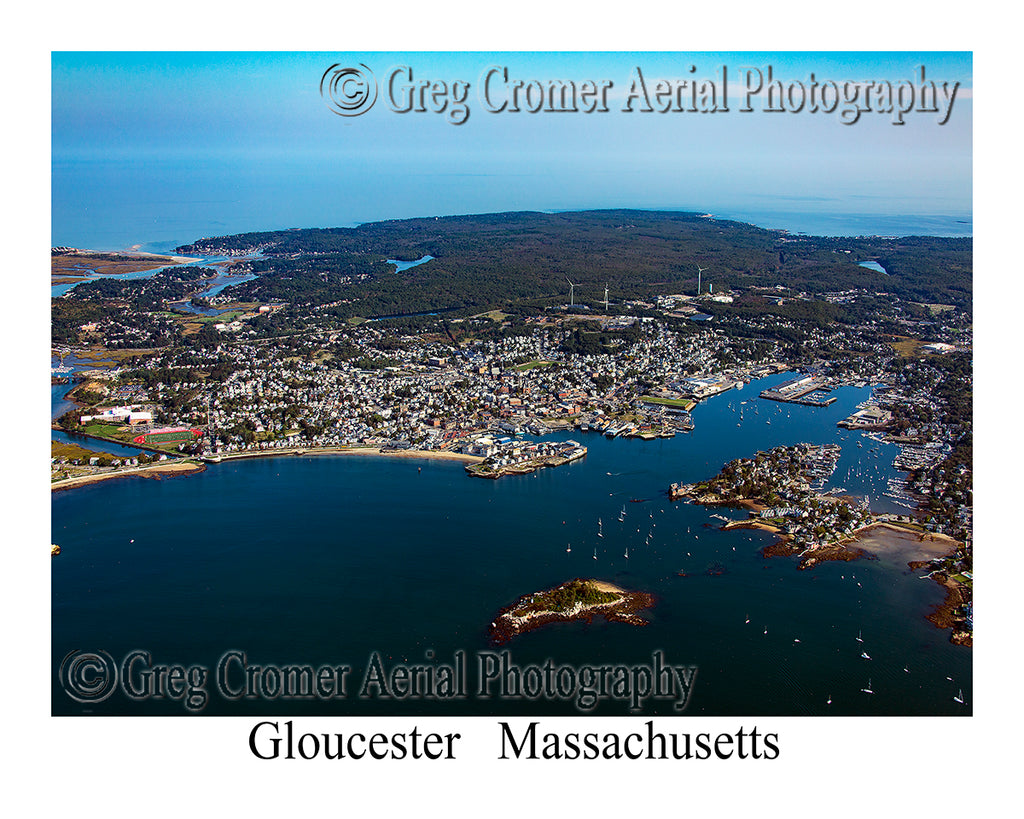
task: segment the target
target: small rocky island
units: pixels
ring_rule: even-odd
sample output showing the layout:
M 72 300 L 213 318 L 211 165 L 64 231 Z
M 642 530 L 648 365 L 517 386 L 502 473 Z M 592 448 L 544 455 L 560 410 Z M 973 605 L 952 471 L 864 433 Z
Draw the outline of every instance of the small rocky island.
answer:
M 636 613 L 653 605 L 654 599 L 651 594 L 642 592 L 629 592 L 604 581 L 576 578 L 551 589 L 525 595 L 499 613 L 490 626 L 490 637 L 493 644 L 502 644 L 517 635 L 550 623 L 583 620 L 589 621 L 596 614 L 608 620 L 642 626 L 648 623 Z

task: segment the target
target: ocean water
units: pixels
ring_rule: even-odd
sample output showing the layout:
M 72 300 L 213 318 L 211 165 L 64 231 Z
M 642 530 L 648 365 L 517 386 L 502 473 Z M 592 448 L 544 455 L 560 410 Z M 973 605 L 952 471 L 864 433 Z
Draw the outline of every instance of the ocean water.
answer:
M 54 160 L 51 164 L 51 244 L 101 250 L 124 250 L 138 245 L 147 252 L 164 252 L 201 238 L 254 231 L 309 227 L 349 227 L 372 221 L 430 216 L 530 210 L 540 211 L 597 208 L 630 208 L 711 212 L 717 217 L 813 235 L 896 235 L 969 236 L 973 231 L 971 211 L 918 197 L 834 197 L 826 201 L 755 197 L 723 188 L 720 178 L 706 181 L 675 202 L 663 189 L 666 181 L 657 175 L 648 185 L 631 178 L 632 187 L 614 186 L 599 192 L 568 176 L 561 164 L 549 159 L 529 171 L 506 178 L 499 173 L 466 167 L 454 158 L 432 162 L 429 168 L 415 158 L 394 158 L 382 164 L 277 158 L 258 161 L 113 160 L 77 161 Z
M 183 714 L 183 703 L 170 697 L 133 700 L 117 692 L 101 702 L 79 704 L 65 693 L 61 668 L 73 651 L 106 652 L 118 663 L 132 651 L 147 651 L 151 663 L 215 669 L 227 652 L 243 652 L 249 666 L 351 666 L 350 691 L 334 699 L 225 698 L 210 677 L 203 714 L 580 714 L 573 699 L 477 696 L 477 664 L 493 650 L 486 633 L 495 613 L 521 596 L 578 577 L 595 577 L 656 596 L 645 627 L 602 621 L 560 624 L 518 636 L 502 647 L 516 666 L 649 665 L 655 651 L 668 663 L 698 667 L 686 715 L 955 715 L 972 713 L 972 650 L 955 646 L 924 617 L 944 597 L 937 583 L 921 579 L 896 558 L 825 564 L 802 572 L 790 558 L 762 558 L 759 551 L 773 536 L 753 530 L 720 531 L 712 512 L 738 518 L 744 513 L 668 501 L 667 484 L 713 476 L 726 461 L 780 444 L 840 442 L 844 450 L 833 483 L 871 496 L 872 508 L 882 509 L 893 450 L 835 427 L 871 390 L 843 387 L 829 408 L 781 405 L 756 398 L 759 391 L 786 378 L 782 374 L 704 402 L 694 411 L 695 431 L 656 441 L 609 439 L 593 433 L 559 433 L 589 446 L 587 458 L 562 467 L 494 481 L 471 479 L 458 462 L 355 456 L 286 456 L 212 465 L 201 474 L 156 480 L 122 479 L 53 494 L 52 536 L 63 552 L 52 560 L 52 709 L 55 714 Z M 458 699 L 360 697 L 357 690 L 375 652 L 384 664 L 451 664 L 464 651 L 470 691 Z M 607 715 L 631 714 L 624 702 L 608 698 L 592 712 Z M 638 713 L 674 714 L 671 700 L 651 700 Z
M 785 205 L 775 208 L 757 208 L 723 206 L 721 211 L 713 210 L 714 216 L 757 225 L 762 227 L 818 236 L 906 236 L 963 237 L 973 236 L 973 217 L 971 212 L 919 213 L 909 215 L 890 213 L 837 209 L 833 202 L 828 209 L 814 209 L 810 208 L 795 210 Z

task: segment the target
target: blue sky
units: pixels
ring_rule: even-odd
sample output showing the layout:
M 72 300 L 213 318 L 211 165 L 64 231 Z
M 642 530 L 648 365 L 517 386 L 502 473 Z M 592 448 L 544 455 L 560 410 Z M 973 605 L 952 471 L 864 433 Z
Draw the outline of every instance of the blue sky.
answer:
M 54 241 L 60 236 L 64 218 L 77 219 L 90 212 L 110 222 L 119 216 L 108 210 L 120 184 L 135 190 L 159 187 L 181 206 L 166 218 L 175 219 L 190 199 L 222 201 L 231 230 L 251 218 L 258 229 L 301 225 L 318 214 L 325 224 L 425 215 L 516 209 L 565 209 L 624 206 L 719 210 L 773 201 L 850 212 L 970 214 L 972 182 L 973 72 L 971 53 L 645 52 L 580 53 L 479 52 L 165 53 L 54 53 L 52 57 L 52 166 L 54 170 Z M 808 87 L 811 73 L 820 81 L 913 80 L 922 64 L 931 80 L 961 83 L 948 123 L 939 126 L 936 113 L 910 113 L 904 126 L 894 126 L 890 114 L 865 113 L 855 125 L 842 125 L 836 113 L 766 113 L 754 97 L 754 112 L 740 114 L 739 81 L 743 67 L 772 68 L 776 78 Z M 320 78 L 332 64 L 369 67 L 381 87 L 391 67 L 410 65 L 415 79 L 469 82 L 469 120 L 452 125 L 443 114 L 392 111 L 383 86 L 372 109 L 358 117 L 335 116 L 319 93 Z M 488 113 L 480 98 L 480 74 L 491 65 L 507 66 L 512 78 L 525 80 L 611 80 L 610 113 Z M 738 84 L 727 113 L 622 113 L 624 98 L 638 66 L 652 89 L 654 79 L 718 78 L 723 65 Z

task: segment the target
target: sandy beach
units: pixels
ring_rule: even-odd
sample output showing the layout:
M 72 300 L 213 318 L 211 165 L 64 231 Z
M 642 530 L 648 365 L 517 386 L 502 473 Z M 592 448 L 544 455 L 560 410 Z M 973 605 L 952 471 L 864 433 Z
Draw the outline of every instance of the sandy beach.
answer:
M 144 252 L 140 250 L 141 244 L 132 245 L 129 250 L 123 252 L 123 255 L 147 259 L 168 260 L 175 264 L 186 264 L 196 261 L 196 257 L 190 257 Z M 86 253 L 93 253 L 96 251 L 82 251 Z
M 883 523 L 875 523 L 859 531 L 843 545 L 854 546 L 875 555 L 896 557 L 908 563 L 918 561 L 927 561 L 950 554 L 958 545 L 957 541 L 945 535 L 924 532 L 920 533 Z
M 376 448 L 367 447 L 359 448 L 339 449 L 331 452 L 331 454 L 379 455 L 389 457 L 458 461 L 466 463 L 477 463 L 482 462 L 484 458 L 461 453 L 442 451 L 408 450 L 394 450 L 382 451 Z M 325 450 L 316 450 L 320 452 Z
M 373 447 L 356 447 L 354 448 L 329 448 L 272 450 L 232 454 L 223 457 L 223 462 L 248 458 L 267 457 L 335 455 L 359 455 L 393 457 L 397 458 L 454 461 L 466 463 L 480 463 L 484 458 L 453 452 L 427 451 L 415 450 L 382 451 Z M 51 490 L 62 490 L 110 479 L 131 476 L 158 478 L 162 475 L 174 476 L 203 471 L 207 465 L 193 462 L 174 461 L 169 463 L 165 463 L 108 473 L 75 477 L 51 484 Z
M 759 521 L 755 519 L 748 519 L 750 520 L 733 521 L 721 526 L 722 530 L 743 529 L 754 529 L 766 531 L 779 534 L 780 530 L 777 526 Z
M 602 592 L 607 592 L 623 594 L 627 592 L 623 589 L 607 581 L 593 580 L 586 581 Z
M 468 463 L 483 462 L 483 458 L 456 452 L 415 450 L 391 450 L 383 451 L 375 447 L 323 447 L 306 449 L 299 447 L 291 449 L 260 451 L 227 454 L 222 456 L 223 461 L 260 457 L 294 456 L 345 455 L 383 456 L 400 458 L 457 461 Z
M 100 474 L 81 476 L 70 478 L 51 484 L 51 491 L 55 491 L 77 487 L 105 480 L 132 476 L 155 479 L 165 476 L 177 476 L 205 470 L 205 465 L 192 462 L 173 461 L 164 463 Z
M 123 274 L 151 270 L 162 267 L 195 263 L 198 259 L 182 256 L 141 252 L 135 250 L 118 252 L 94 251 L 81 249 L 71 253 L 56 255 L 51 257 L 51 284 L 57 283 L 53 277 L 69 278 L 79 281 L 82 276 L 88 277 Z

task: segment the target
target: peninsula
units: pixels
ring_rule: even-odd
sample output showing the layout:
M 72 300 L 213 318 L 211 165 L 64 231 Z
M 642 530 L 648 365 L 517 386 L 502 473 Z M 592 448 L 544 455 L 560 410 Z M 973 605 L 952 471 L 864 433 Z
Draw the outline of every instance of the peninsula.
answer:
M 499 478 L 575 461 L 566 471 L 586 472 L 585 446 L 548 434 L 633 439 L 627 446 L 659 446 L 659 438 L 708 435 L 700 403 L 763 379 L 758 394 L 734 403 L 737 427 L 771 400 L 772 416 L 825 411 L 844 388 L 873 386 L 871 396 L 840 424 L 853 433 L 899 447 L 884 493 L 907 514 L 877 516 L 860 500 L 820 490 L 837 457 L 835 447 L 800 444 L 727 465 L 718 479 L 670 491 L 702 503 L 743 505 L 754 514 L 738 525 L 770 528 L 782 536 L 775 552 L 799 554 L 803 568 L 827 559 L 850 559 L 866 526 L 885 521 L 961 544 L 949 576 L 972 572 L 973 456 L 972 242 L 970 238 L 804 236 L 723 220 L 701 213 L 610 210 L 567 213 L 504 213 L 388 221 L 347 228 L 285 230 L 207 238 L 176 248 L 177 257 L 133 261 L 163 268 L 122 279 L 65 248 L 53 248 L 54 273 L 89 278 L 60 291 L 50 302 L 54 359 L 97 362 L 88 372 L 57 366 L 51 375 L 76 382 L 54 426 L 69 435 L 102 438 L 144 453 L 115 457 L 52 449 L 53 486 L 172 458 L 212 464 L 239 458 L 295 454 L 370 453 L 463 460 L 467 476 Z M 215 271 L 196 255 L 225 257 Z
M 848 561 L 888 552 L 898 552 L 912 570 L 928 568 L 928 575 L 946 588 L 946 600 L 928 617 L 937 627 L 953 629 L 952 641 L 965 645 L 972 645 L 972 557 L 969 545 L 927 527 L 910 515 L 872 514 L 866 502 L 819 491 L 834 469 L 839 455 L 836 447 L 799 444 L 756 453 L 752 458 L 731 460 L 714 478 L 693 484 L 671 483 L 668 497 L 711 506 L 733 506 L 748 509 L 749 519 L 725 522 L 721 529 L 756 528 L 780 534 L 780 539 L 762 549 L 763 557 L 790 556 L 799 558 L 798 569 L 805 570 L 827 561 Z

